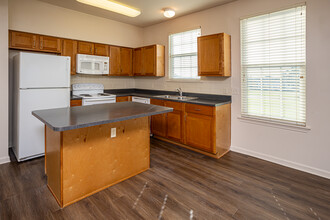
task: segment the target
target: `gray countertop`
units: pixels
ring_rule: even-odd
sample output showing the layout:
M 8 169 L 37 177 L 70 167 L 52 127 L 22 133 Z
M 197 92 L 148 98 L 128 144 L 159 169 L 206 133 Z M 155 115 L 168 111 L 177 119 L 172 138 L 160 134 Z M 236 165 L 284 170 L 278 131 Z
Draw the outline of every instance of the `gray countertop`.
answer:
M 41 110 L 33 111 L 32 114 L 48 126 L 55 131 L 63 131 L 105 124 L 121 121 L 143 117 L 171 112 L 174 110 L 171 108 L 160 106 L 145 104 L 133 102 L 119 102 L 121 103 L 101 104 L 95 105 L 74 107 L 68 108 L 59 108 L 55 109 Z
M 115 89 L 111 90 L 105 90 L 105 92 L 116 95 L 117 97 L 126 96 L 134 96 L 150 98 L 155 99 L 159 99 L 171 101 L 181 102 L 195 104 L 211 106 L 218 106 L 231 103 L 231 96 L 221 95 L 208 94 L 194 93 L 183 93 L 184 96 L 188 96 L 197 97 L 196 99 L 186 100 L 177 100 L 169 99 L 158 97 L 160 95 L 178 95 L 178 93 L 177 92 L 169 91 L 155 90 L 137 89 Z M 80 99 L 82 98 L 80 98 L 75 96 L 71 96 L 71 100 Z

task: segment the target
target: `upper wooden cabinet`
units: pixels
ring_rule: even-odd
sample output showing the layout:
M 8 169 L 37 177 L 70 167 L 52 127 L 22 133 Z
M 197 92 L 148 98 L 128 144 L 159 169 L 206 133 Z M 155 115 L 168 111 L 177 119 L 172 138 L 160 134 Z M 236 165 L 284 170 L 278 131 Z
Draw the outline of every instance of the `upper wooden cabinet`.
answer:
M 61 53 L 61 39 L 56 37 L 47 36 L 28 33 L 15 31 L 9 31 L 9 47 L 14 49 L 29 50 L 48 52 Z
M 103 56 L 109 56 L 109 46 L 105 44 L 99 44 L 95 43 L 94 46 L 94 55 Z
M 39 46 L 40 50 L 45 51 L 52 52 L 61 53 L 61 39 L 55 37 L 47 36 L 41 36 L 43 35 L 39 36 L 40 41 L 39 42 Z
M 10 48 L 21 49 L 29 49 L 34 50 L 39 48 L 39 36 L 35 34 L 21 32 L 13 31 L 9 31 L 9 46 Z
M 113 75 L 115 76 L 120 75 L 121 72 L 120 67 L 120 47 L 112 46 L 110 46 L 110 70 L 109 75 Z
M 142 48 L 137 48 L 133 50 L 133 75 L 136 76 L 142 76 Z
M 115 46 L 110 46 L 110 71 L 109 75 L 114 76 L 131 76 L 132 74 L 132 54 L 133 50 L 130 48 L 117 47 Z
M 150 45 L 152 46 L 148 46 L 134 49 L 133 58 L 133 63 L 134 67 L 133 68 L 135 77 L 136 76 L 164 76 L 165 74 L 165 65 L 164 67 L 165 59 L 165 47 L 161 45 Z
M 94 53 L 94 43 L 90 42 L 78 41 L 78 54 L 84 54 L 93 55 Z
M 198 76 L 231 76 L 231 36 L 227 34 L 223 33 L 198 37 Z
M 62 44 L 62 51 L 61 55 L 64 56 L 70 56 L 71 58 L 71 75 L 77 74 L 76 73 L 76 63 L 77 45 L 77 41 L 68 39 L 63 39 Z
M 130 48 L 120 48 L 120 62 L 121 74 L 119 75 L 127 76 L 131 76 L 132 74 L 132 54 L 133 50 Z

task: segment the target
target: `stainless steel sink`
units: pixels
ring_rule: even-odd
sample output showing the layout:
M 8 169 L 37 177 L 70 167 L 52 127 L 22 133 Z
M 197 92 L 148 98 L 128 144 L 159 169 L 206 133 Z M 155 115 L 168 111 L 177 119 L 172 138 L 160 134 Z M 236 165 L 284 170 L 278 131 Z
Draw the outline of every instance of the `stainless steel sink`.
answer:
M 161 95 L 157 96 L 154 97 L 156 97 L 168 99 L 177 100 L 190 100 L 199 98 L 197 97 L 181 96 L 172 95 Z

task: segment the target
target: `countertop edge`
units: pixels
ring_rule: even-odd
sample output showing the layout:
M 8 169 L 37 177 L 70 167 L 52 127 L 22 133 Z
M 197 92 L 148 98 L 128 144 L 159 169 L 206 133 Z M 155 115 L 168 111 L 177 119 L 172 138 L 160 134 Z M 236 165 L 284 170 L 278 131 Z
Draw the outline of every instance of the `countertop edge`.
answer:
M 114 119 L 102 121 L 94 122 L 78 125 L 72 125 L 64 127 L 55 127 L 51 125 L 47 122 L 41 118 L 33 111 L 32 110 L 32 115 L 39 119 L 42 122 L 53 130 L 59 132 L 77 129 L 82 128 L 95 126 L 99 125 L 112 123 L 117 122 L 134 119 L 144 117 L 152 116 L 154 115 L 168 113 L 173 111 L 173 108 L 168 108 L 167 106 L 168 110 L 159 111 L 159 112 L 148 113 L 144 113 L 136 115 L 128 116 Z

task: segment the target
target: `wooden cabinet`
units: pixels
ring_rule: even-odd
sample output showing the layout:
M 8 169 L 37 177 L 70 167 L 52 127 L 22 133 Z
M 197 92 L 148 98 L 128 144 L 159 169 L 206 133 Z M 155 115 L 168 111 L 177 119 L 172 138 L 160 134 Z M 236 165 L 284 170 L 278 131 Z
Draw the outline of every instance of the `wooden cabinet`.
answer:
M 231 115 L 231 105 L 227 104 L 215 107 L 209 106 L 186 103 L 177 102 L 152 99 L 150 104 L 161 105 L 173 108 L 173 112 L 161 115 L 152 116 L 151 123 L 151 131 L 155 136 L 167 141 L 174 143 L 187 148 L 216 158 L 220 157 L 229 151 L 231 138 L 231 127 L 230 123 Z
M 9 46 L 10 48 L 21 49 L 29 49 L 34 50 L 39 48 L 39 36 L 35 34 L 28 33 L 22 32 L 13 31 L 9 31 Z
M 120 75 L 125 76 L 131 76 L 132 74 L 132 49 L 130 48 L 120 48 L 120 67 L 121 71 Z
M 124 96 L 120 97 L 116 97 L 116 102 L 124 102 L 131 101 L 131 96 Z
M 121 72 L 120 67 L 120 47 L 112 46 L 110 46 L 110 70 L 109 75 L 120 75 Z
M 134 49 L 133 59 L 134 71 L 134 75 L 137 76 L 165 76 L 165 65 L 164 67 L 165 59 L 165 47 L 161 45 L 150 45 L 152 46 L 148 46 Z
M 101 56 L 109 56 L 109 46 L 105 44 L 101 44 L 95 43 L 94 46 L 94 55 Z
M 77 45 L 77 41 L 68 39 L 63 39 L 62 42 L 62 51 L 61 55 L 64 56 L 70 56 L 71 60 L 71 75 L 72 75 L 76 74 L 76 63 Z
M 114 76 L 128 76 L 132 75 L 132 49 L 113 46 L 110 46 L 110 71 L 109 75 Z
M 78 54 L 84 54 L 93 55 L 94 53 L 94 43 L 90 42 L 78 41 Z
M 198 76 L 231 76 L 231 36 L 227 34 L 223 33 L 198 37 Z
M 9 31 L 9 48 L 15 49 L 28 50 L 38 51 L 45 52 L 61 53 L 61 40 L 60 38 L 48 36 L 40 35 L 29 33 L 14 31 Z
M 167 122 L 166 131 L 166 137 L 177 142 L 183 143 L 183 132 L 184 134 L 183 126 L 184 108 L 184 104 L 180 102 L 166 101 L 165 102 L 165 106 L 168 107 L 173 108 L 173 112 L 167 113 L 166 124 Z
M 47 36 L 39 36 L 40 41 L 39 42 L 39 47 L 41 51 L 53 52 L 57 53 L 61 53 L 61 49 L 62 47 L 61 43 L 61 39 L 55 37 Z
M 157 115 L 151 116 L 151 132 L 155 135 L 157 135 L 161 137 L 166 137 L 166 122 L 167 114 L 161 114 Z M 162 100 L 155 99 L 151 99 L 151 104 L 156 105 L 164 106 L 164 101 Z
M 133 75 L 136 76 L 142 76 L 143 71 L 142 70 L 142 48 L 137 48 L 133 50 Z
M 79 100 L 71 100 L 70 103 L 70 107 L 81 106 L 82 106 L 82 100 L 81 99 Z
M 209 152 L 214 154 L 215 153 L 215 149 L 213 146 L 214 139 L 213 134 L 213 126 L 214 128 L 213 121 L 213 117 L 199 114 L 190 113 L 186 113 L 185 120 L 185 143 L 190 146 L 194 147 L 201 150 Z

